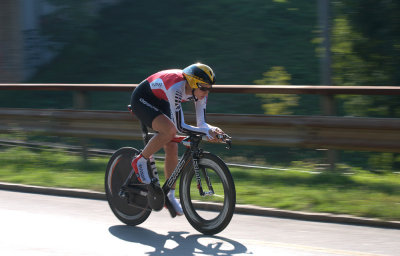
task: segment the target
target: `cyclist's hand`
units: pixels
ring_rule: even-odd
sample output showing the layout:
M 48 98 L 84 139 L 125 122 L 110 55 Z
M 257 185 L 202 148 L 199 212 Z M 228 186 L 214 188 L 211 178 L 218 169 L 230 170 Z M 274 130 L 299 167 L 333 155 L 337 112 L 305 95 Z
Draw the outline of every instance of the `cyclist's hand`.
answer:
M 224 133 L 220 128 L 216 127 L 213 127 L 215 128 L 209 130 L 209 134 L 212 138 L 208 140 L 211 142 L 222 142 L 222 139 L 217 137 L 218 134 L 224 134 Z

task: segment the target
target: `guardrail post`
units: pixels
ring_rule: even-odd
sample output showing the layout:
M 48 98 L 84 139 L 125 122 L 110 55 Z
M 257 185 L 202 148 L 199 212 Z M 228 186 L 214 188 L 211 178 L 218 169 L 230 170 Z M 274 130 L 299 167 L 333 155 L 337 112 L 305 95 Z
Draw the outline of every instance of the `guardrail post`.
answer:
M 73 101 L 73 105 L 75 109 L 87 109 L 89 104 L 88 103 L 88 92 L 86 91 L 76 91 L 75 93 L 74 91 Z M 88 155 L 88 140 L 87 138 L 83 138 L 79 140 L 79 143 L 81 147 L 82 151 L 82 157 L 84 161 L 87 161 Z
M 326 95 L 322 95 L 321 98 L 321 102 L 323 115 L 332 116 L 336 115 L 336 109 L 335 98 L 334 100 L 335 95 L 328 94 Z M 338 155 L 337 150 L 329 149 L 326 151 L 327 163 L 329 166 L 329 170 L 333 171 L 334 169 L 335 171 L 335 165 L 337 161 Z
M 88 105 L 88 100 L 87 91 L 76 91 L 75 93 L 74 91 L 73 104 L 74 108 L 77 109 L 87 109 Z
M 329 0 L 319 0 L 318 3 L 318 21 L 321 32 L 322 41 L 321 45 L 322 49 L 322 54 L 320 62 L 321 78 L 321 84 L 326 85 L 332 85 L 331 70 L 331 41 L 330 37 L 331 31 L 331 9 Z M 335 115 L 334 95 L 326 94 L 321 97 L 322 103 L 323 115 Z M 337 156 L 337 151 L 329 149 L 327 151 L 327 159 L 330 170 L 334 170 Z

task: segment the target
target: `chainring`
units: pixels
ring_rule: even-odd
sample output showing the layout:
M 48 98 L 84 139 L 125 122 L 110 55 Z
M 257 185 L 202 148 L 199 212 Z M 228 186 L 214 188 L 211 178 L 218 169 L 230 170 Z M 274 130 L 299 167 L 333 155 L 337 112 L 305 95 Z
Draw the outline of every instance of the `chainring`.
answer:
M 165 196 L 163 191 L 161 187 L 158 186 L 153 183 L 152 183 L 148 185 L 148 191 L 147 198 L 149 205 L 152 209 L 156 211 L 160 211 L 164 206 L 165 202 Z

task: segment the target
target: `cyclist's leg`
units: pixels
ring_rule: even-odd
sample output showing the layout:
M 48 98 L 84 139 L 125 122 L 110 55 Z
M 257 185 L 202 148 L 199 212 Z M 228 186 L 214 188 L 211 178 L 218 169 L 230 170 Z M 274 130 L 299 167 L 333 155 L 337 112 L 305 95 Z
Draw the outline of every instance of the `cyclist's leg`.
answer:
M 166 144 L 172 140 L 176 134 L 177 131 L 172 121 L 163 114 L 162 114 L 160 115 L 159 115 L 153 120 L 152 125 L 153 130 L 157 131 L 156 135 L 152 138 L 142 151 L 142 155 L 146 158 L 148 158 L 159 150 Z
M 175 142 L 168 142 L 168 143 L 164 145 L 165 157 L 164 171 L 166 179 L 167 179 L 170 177 L 178 163 L 178 144 Z M 175 189 L 175 183 L 172 187 L 172 189 Z
M 174 170 L 178 163 L 178 147 L 177 143 L 173 142 L 168 142 L 168 143 L 164 145 L 165 157 L 164 172 L 167 180 L 170 176 L 171 176 Z M 176 199 L 175 194 L 175 184 L 173 184 L 173 185 L 167 196 L 169 201 L 170 201 L 174 208 L 176 212 L 176 214 L 180 216 L 183 215 L 183 211 L 181 206 L 179 202 L 180 201 Z
M 150 157 L 152 155 L 162 148 L 166 143 L 172 140 L 176 133 L 176 129 L 174 125 L 164 114 L 159 114 L 152 122 L 153 130 L 158 131 L 147 144 L 143 150 L 132 162 L 132 167 L 139 181 L 140 182 L 148 184 L 151 182 L 150 174 L 147 165 L 148 160 Z
M 154 96 L 147 81 L 143 81 L 134 91 L 131 98 L 131 104 L 133 111 L 138 119 L 140 119 L 142 123 L 151 128 L 157 132 L 151 140 L 147 144 L 140 155 L 135 158 L 132 163 L 132 166 L 140 182 L 146 183 L 150 183 L 149 171 L 147 168 L 147 159 L 159 150 L 176 135 L 176 127 L 168 117 L 170 113 L 169 102 L 158 99 Z

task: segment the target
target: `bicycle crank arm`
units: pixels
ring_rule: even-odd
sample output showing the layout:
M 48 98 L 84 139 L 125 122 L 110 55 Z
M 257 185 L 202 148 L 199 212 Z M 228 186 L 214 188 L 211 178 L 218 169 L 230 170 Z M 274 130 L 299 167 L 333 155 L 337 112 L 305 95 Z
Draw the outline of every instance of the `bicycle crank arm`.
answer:
M 124 199 L 128 201 L 128 203 L 134 199 L 137 196 L 147 197 L 148 193 L 148 191 L 143 187 L 137 187 L 137 185 L 129 185 L 127 186 L 122 186 L 118 194 L 120 198 Z
M 148 193 L 147 189 L 143 188 L 145 187 L 142 185 L 128 185 L 127 190 L 126 188 L 127 192 L 128 192 L 145 197 L 149 194 Z M 143 186 L 143 187 L 137 187 L 139 186 Z

